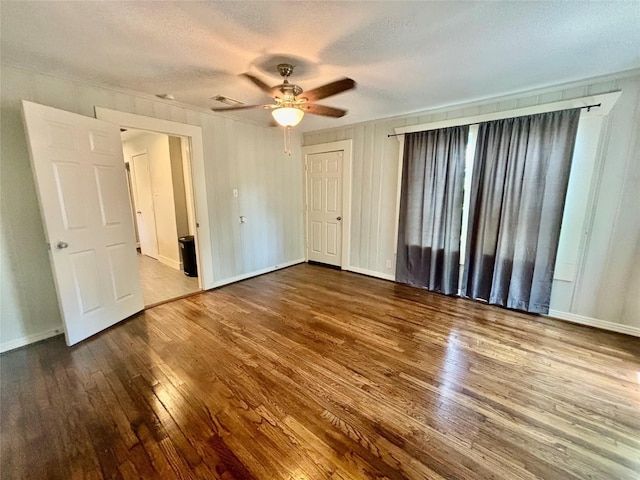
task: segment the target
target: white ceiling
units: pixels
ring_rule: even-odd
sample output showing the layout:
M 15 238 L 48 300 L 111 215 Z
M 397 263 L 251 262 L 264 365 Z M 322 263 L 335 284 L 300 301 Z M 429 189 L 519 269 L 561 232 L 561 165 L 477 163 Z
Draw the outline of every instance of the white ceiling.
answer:
M 358 89 L 318 102 L 350 110 L 341 120 L 307 115 L 298 128 L 309 131 L 497 96 L 640 67 L 640 1 L 467 2 L 324 2 L 267 1 L 193 2 L 118 1 L 84 2 L 58 1 L 46 2 L 0 1 L 1 57 L 3 62 L 151 94 L 173 94 L 178 102 L 205 108 L 222 105 L 209 99 L 218 93 L 249 103 L 268 103 L 269 99 L 239 73 L 251 72 L 273 85 L 280 83 L 274 67 L 282 57 L 291 58 L 298 67 L 291 80 L 307 90 L 347 75 L 358 82 Z M 237 112 L 235 117 L 266 124 L 271 116 L 264 110 Z

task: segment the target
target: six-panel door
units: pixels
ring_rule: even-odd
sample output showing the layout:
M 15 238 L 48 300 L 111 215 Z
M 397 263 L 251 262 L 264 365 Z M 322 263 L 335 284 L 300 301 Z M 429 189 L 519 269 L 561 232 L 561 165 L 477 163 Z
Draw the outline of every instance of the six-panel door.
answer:
M 308 245 L 308 254 L 309 260 L 337 266 L 341 266 L 342 250 L 342 171 L 343 151 L 309 154 L 307 160 Z
M 31 158 L 46 235 L 50 246 L 50 256 L 68 345 L 72 345 L 142 310 L 143 304 L 125 169 L 118 126 L 105 122 L 23 100 L 23 111 Z

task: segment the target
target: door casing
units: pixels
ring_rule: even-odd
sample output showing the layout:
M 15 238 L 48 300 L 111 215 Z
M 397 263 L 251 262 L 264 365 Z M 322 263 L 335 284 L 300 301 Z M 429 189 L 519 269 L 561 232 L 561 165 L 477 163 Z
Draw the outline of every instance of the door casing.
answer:
M 190 180 L 193 192 L 193 201 L 195 209 L 193 222 L 197 225 L 195 238 L 197 257 L 199 286 L 203 291 L 216 287 L 213 272 L 213 258 L 207 198 L 207 186 L 205 178 L 204 153 L 202 130 L 200 126 L 191 125 L 108 109 L 101 107 L 95 107 L 96 118 L 108 121 L 124 128 L 143 130 L 165 134 L 172 136 L 185 137 L 189 140 L 187 149 L 189 155 L 183 157 L 183 162 L 189 162 Z
M 309 203 L 308 180 L 308 163 L 310 155 L 339 151 L 343 151 L 342 174 L 342 238 L 341 263 L 340 268 L 343 270 L 349 270 L 351 223 L 351 184 L 352 154 L 353 150 L 352 145 L 352 139 L 307 146 L 302 146 L 302 152 L 304 165 L 303 172 L 304 197 L 305 203 L 304 213 L 305 235 L 305 260 L 309 261 L 309 218 L 308 207 Z

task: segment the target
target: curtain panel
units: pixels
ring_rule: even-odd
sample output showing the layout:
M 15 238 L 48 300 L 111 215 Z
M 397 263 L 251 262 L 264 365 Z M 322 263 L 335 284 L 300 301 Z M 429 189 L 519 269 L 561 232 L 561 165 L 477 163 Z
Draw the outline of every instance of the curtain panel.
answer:
M 473 170 L 465 264 L 462 286 L 462 295 L 506 307 L 538 313 L 548 313 L 552 282 L 564 206 L 580 111 L 574 109 L 482 123 L 479 127 Z
M 458 294 L 460 251 L 460 244 L 465 158 L 468 135 L 468 126 L 457 127 L 406 134 L 404 148 L 397 258 L 396 263 L 396 281 L 451 295 Z

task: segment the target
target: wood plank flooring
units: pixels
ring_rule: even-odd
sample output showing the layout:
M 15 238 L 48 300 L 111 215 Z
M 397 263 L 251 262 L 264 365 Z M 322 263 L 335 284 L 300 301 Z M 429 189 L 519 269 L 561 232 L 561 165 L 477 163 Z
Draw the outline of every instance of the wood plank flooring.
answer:
M 145 255 L 138 253 L 138 261 L 143 293 L 144 305 L 148 307 L 155 305 L 196 292 L 200 290 L 197 277 L 189 277 L 184 274 L 182 270 L 178 270 L 164 264 L 157 260 Z
M 172 479 L 535 479 L 638 479 L 640 475 L 640 339 L 629 337 L 434 294 L 393 283 L 316 266 L 300 265 L 160 306 L 147 311 L 75 347 L 67 348 L 60 336 L 1 356 L 1 479 L 149 478 Z

